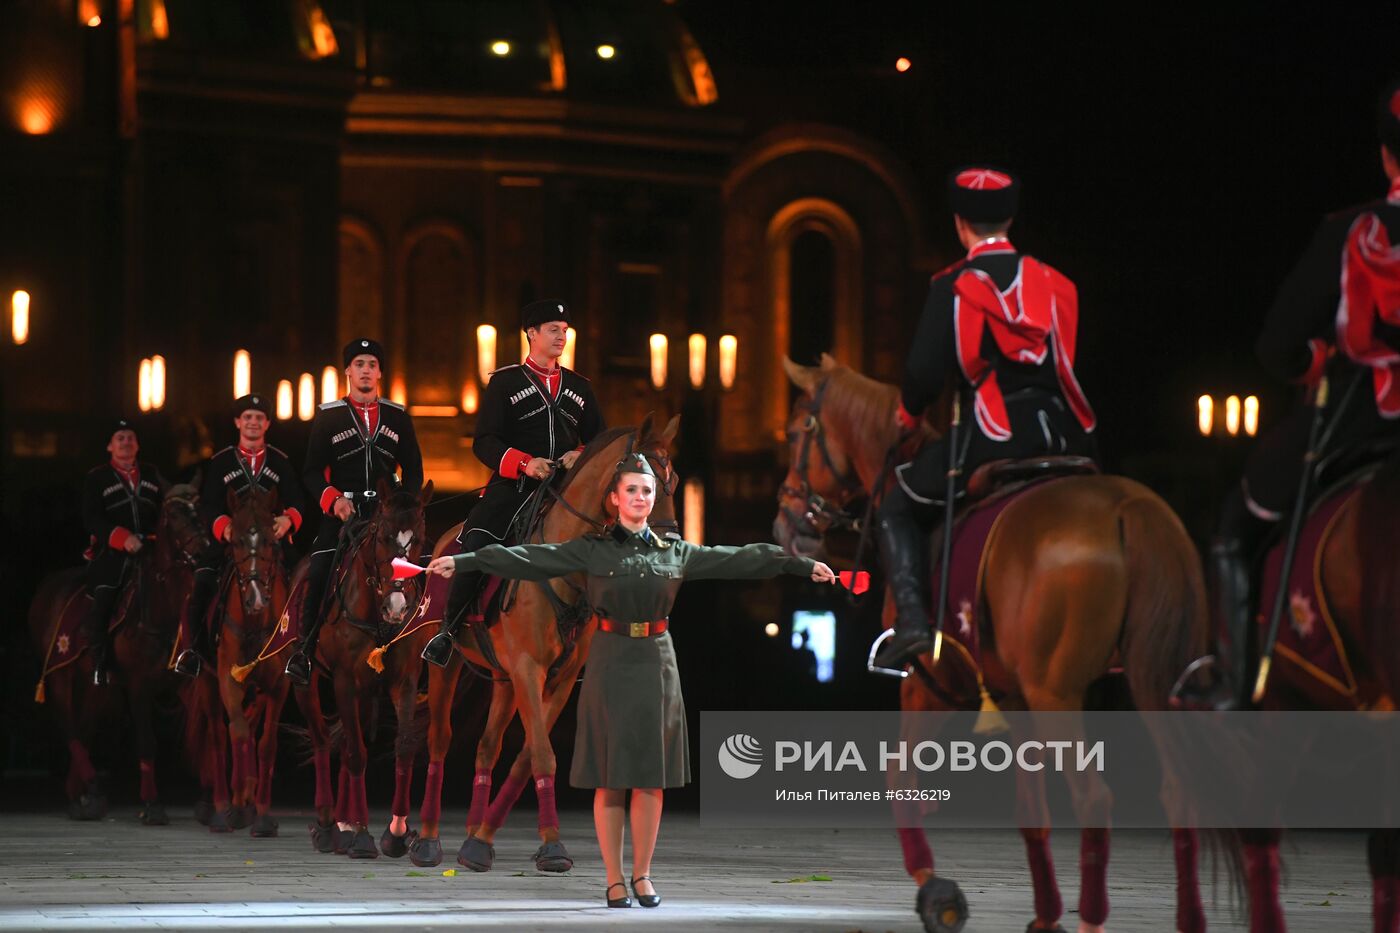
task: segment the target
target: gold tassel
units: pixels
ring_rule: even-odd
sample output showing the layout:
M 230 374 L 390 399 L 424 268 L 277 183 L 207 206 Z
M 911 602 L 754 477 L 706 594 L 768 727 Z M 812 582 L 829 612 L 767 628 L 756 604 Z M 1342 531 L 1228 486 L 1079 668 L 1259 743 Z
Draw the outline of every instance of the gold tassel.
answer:
M 240 683 L 244 682 L 251 672 L 258 664 L 260 659 L 247 664 L 239 665 L 234 665 L 230 670 L 230 674 L 234 681 Z
M 973 730 L 975 734 L 982 735 L 998 734 L 1009 731 L 1009 724 L 994 701 L 991 697 L 984 684 L 979 682 L 979 687 L 981 695 L 981 706 L 978 718 Z
M 383 656 L 387 646 L 374 648 L 367 657 L 366 662 L 369 666 L 377 672 L 382 673 L 384 669 Z
M 34 696 L 34 702 L 37 704 L 45 704 L 46 698 L 45 682 L 42 677 L 38 682 Z

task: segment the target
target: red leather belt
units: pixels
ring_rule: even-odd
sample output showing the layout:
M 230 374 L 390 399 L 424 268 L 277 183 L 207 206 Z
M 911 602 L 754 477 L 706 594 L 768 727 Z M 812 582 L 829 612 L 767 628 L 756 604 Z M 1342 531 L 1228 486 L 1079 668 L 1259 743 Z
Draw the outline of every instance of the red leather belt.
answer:
M 664 633 L 668 627 L 668 619 L 646 622 L 636 622 L 626 623 L 599 616 L 599 630 L 634 638 L 646 638 Z

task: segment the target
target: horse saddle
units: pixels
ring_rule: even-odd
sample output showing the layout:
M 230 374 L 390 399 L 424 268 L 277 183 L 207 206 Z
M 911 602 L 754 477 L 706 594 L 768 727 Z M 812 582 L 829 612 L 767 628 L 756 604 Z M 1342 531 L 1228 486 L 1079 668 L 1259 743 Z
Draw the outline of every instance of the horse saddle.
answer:
M 1033 481 L 1062 476 L 1096 474 L 1099 468 L 1091 458 L 1080 456 L 1042 456 L 1033 458 L 992 460 L 982 464 L 975 469 L 968 481 L 966 488 L 968 498 L 972 500 L 984 499 L 995 493 L 1006 491 L 1011 487 Z

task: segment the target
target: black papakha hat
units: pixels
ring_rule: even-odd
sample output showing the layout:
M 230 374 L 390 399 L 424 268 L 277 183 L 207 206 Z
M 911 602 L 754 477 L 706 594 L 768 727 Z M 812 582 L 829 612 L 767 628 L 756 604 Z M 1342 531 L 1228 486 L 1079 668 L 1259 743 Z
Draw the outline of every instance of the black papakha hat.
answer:
M 385 355 L 383 347 L 378 341 L 368 338 L 357 338 L 349 342 L 344 348 L 342 354 L 344 368 L 348 368 L 355 357 L 361 355 L 373 355 L 377 360 L 381 369 L 385 369 Z
M 271 405 L 265 396 L 255 393 L 246 395 L 236 400 L 232 408 L 233 419 L 239 419 L 245 411 L 252 410 L 261 411 L 268 419 L 272 417 Z
M 116 433 L 128 430 L 138 434 L 135 424 L 125 418 L 117 418 L 111 425 L 107 435 L 109 444 L 111 439 Z
M 1010 220 L 1015 214 L 1018 206 L 1020 181 L 1008 171 L 987 166 L 974 166 L 956 170 L 949 177 L 949 200 L 953 213 L 972 223 L 991 223 Z
M 533 327 L 537 328 L 548 322 L 562 321 L 571 326 L 572 323 L 568 306 L 564 302 L 553 299 L 548 299 L 531 302 L 521 309 L 521 330 L 527 330 Z

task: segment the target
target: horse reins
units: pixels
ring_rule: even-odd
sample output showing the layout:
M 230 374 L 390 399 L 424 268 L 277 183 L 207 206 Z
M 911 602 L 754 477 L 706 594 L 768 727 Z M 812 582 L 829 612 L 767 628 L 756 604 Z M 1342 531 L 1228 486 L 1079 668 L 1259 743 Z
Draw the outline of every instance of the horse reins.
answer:
M 824 381 L 813 395 L 810 405 L 803 405 L 808 414 L 801 427 L 802 439 L 793 471 L 801 485 L 794 487 L 785 483 L 778 488 L 779 511 L 786 517 L 796 530 L 803 530 L 803 524 L 820 535 L 833 528 L 855 528 L 858 520 L 845 509 L 844 504 L 864 489 L 853 466 L 849 464 L 845 472 L 838 469 L 829 449 L 820 419 L 820 408 L 829 382 Z M 824 465 L 839 484 L 844 502 L 834 502 L 813 491 L 807 475 L 814 446 Z M 784 503 L 784 498 L 803 499 L 805 511 L 799 516 Z

